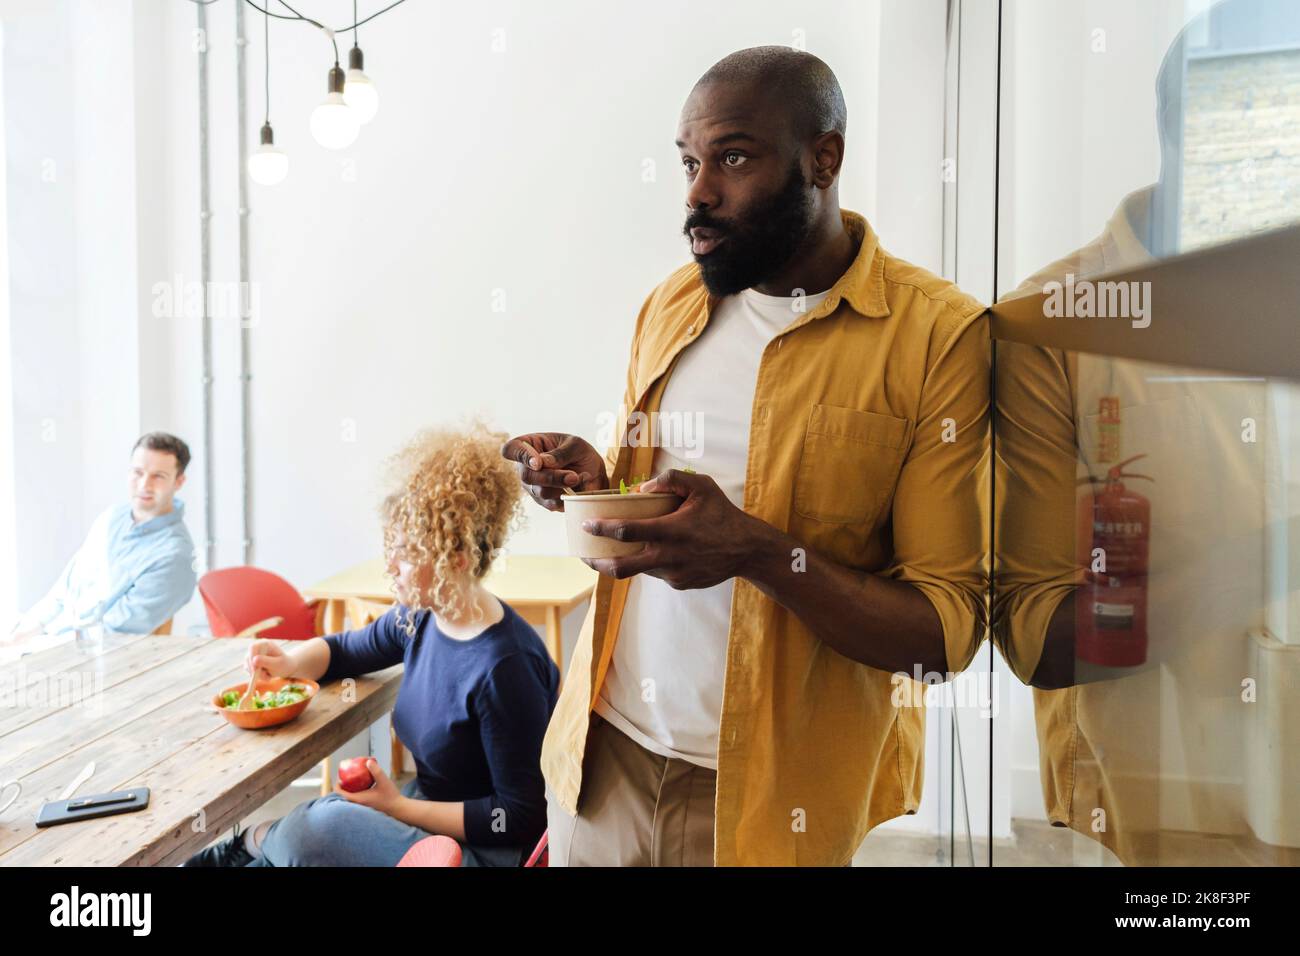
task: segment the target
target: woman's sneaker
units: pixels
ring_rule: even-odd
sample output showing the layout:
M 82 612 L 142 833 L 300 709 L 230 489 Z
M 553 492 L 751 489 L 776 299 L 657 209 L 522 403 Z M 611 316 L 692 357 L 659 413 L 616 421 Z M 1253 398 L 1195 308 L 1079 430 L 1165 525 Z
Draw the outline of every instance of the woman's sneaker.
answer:
M 239 834 L 202 850 L 188 859 L 182 866 L 189 867 L 242 867 L 252 862 L 254 858 L 245 848 L 243 831 Z

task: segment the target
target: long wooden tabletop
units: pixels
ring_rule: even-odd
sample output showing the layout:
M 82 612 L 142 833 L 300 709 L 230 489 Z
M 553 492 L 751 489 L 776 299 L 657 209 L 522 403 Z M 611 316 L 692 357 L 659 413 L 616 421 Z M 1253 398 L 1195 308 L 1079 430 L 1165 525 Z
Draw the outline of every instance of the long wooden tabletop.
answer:
M 402 665 L 356 679 L 354 687 L 338 681 L 325 686 L 297 720 L 268 730 L 249 731 L 230 726 L 212 704 L 214 694 L 248 679 L 242 666 L 249 640 L 164 636 L 106 636 L 99 647 L 70 642 L 0 665 L 0 784 L 16 778 L 23 785 L 18 801 L 0 813 L 0 865 L 176 865 L 391 710 L 402 675 Z M 41 803 L 55 799 L 91 760 L 95 774 L 76 790 L 77 797 L 144 786 L 152 791 L 146 810 L 40 829 L 34 825 Z

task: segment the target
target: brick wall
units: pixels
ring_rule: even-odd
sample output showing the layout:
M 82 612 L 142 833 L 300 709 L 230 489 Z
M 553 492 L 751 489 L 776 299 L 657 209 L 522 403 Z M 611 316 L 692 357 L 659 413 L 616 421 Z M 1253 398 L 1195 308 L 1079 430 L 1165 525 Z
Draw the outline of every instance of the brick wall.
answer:
M 1278 52 L 1195 59 L 1189 61 L 1184 123 L 1182 247 L 1185 251 L 1300 220 L 1300 49 Z

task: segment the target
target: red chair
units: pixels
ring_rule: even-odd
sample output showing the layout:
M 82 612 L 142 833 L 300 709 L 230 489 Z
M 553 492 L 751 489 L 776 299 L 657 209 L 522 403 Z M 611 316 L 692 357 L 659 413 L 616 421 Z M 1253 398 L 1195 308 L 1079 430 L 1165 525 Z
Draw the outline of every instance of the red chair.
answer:
M 398 863 L 397 867 L 459 867 L 462 863 L 462 852 L 459 843 L 452 838 L 441 835 L 434 835 L 422 839 L 410 847 Z M 522 867 L 547 867 L 549 858 L 548 835 L 545 831 L 536 847 Z
M 200 579 L 198 586 L 213 637 L 256 636 L 285 640 L 304 640 L 321 635 L 325 604 L 320 600 L 306 601 L 290 583 L 272 572 L 253 567 L 242 566 L 210 571 Z
M 525 867 L 548 867 L 549 858 L 548 831 L 544 831 L 537 845 L 528 859 L 523 865 Z
M 458 842 L 453 838 L 442 835 L 432 835 L 418 841 L 409 848 L 397 864 L 398 867 L 460 867 L 462 862 L 462 851 Z

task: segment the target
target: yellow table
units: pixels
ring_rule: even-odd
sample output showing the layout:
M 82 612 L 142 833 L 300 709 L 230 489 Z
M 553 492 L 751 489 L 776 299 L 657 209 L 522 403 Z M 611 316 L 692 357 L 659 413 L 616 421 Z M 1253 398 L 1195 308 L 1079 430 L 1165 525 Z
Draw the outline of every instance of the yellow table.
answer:
M 486 588 L 517 611 L 529 623 L 543 629 L 547 646 L 563 676 L 561 621 L 564 614 L 591 596 L 598 574 L 578 558 L 563 556 L 505 555 L 496 561 L 482 581 Z M 345 618 L 360 619 L 357 602 L 390 605 L 395 600 L 383 559 L 375 559 L 362 563 L 319 582 L 304 591 L 306 597 L 326 601 L 326 632 L 335 634 L 345 628 Z

